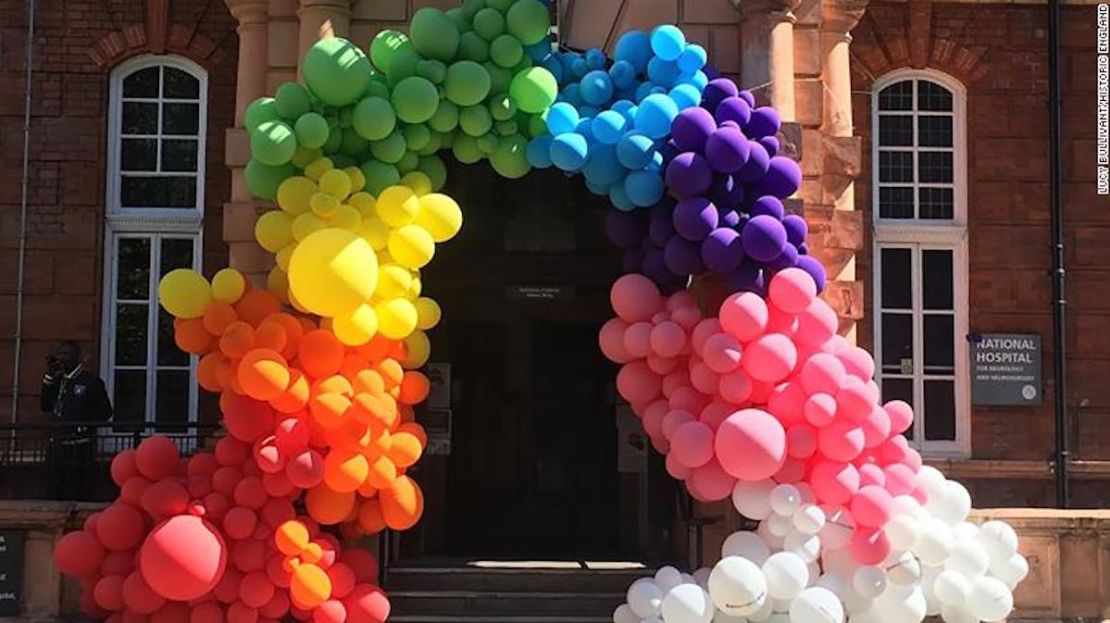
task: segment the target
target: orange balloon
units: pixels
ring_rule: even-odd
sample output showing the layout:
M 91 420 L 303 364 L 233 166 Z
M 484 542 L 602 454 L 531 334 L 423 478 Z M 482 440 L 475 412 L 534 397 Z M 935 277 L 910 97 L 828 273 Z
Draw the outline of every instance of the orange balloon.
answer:
M 280 350 L 283 356 L 290 360 L 296 357 L 299 349 L 300 342 L 306 332 L 303 324 L 292 315 L 285 313 L 276 313 L 266 318 L 262 324 L 264 325 L 272 323 L 280 326 L 284 329 L 285 335 L 285 346 Z
M 369 360 L 355 352 L 349 351 L 345 355 L 339 374 L 353 381 L 356 377 L 358 373 L 365 369 L 369 368 L 370 364 Z
M 355 396 L 353 402 L 352 416 L 373 426 L 377 429 L 392 430 L 399 421 L 397 413 L 397 407 L 395 401 L 388 394 L 380 394 L 360 393 Z
M 288 520 L 279 525 L 274 534 L 275 544 L 278 550 L 287 556 L 294 556 L 299 555 L 308 544 L 310 539 L 309 532 L 306 526 L 301 522 L 297 520 Z
M 213 300 L 206 308 L 202 317 L 204 325 L 208 332 L 215 336 L 221 336 L 227 328 L 227 326 L 238 319 L 238 315 L 233 307 L 229 304 L 223 301 Z
M 356 452 L 360 451 L 363 443 L 370 443 L 370 436 L 369 427 L 365 424 L 355 421 L 349 415 L 340 426 L 332 429 L 325 429 L 324 436 L 327 446 L 333 449 L 342 449 L 351 452 Z
M 362 483 L 366 480 L 369 469 L 369 465 L 365 457 L 360 454 L 346 451 L 334 447 L 325 458 L 324 484 L 337 493 L 347 493 L 356 491 Z
M 211 350 L 213 343 L 213 336 L 207 331 L 201 318 L 194 318 L 190 319 L 174 319 L 174 341 L 180 350 L 193 354 L 204 354 Z
M 422 514 L 424 506 L 424 497 L 420 488 L 414 480 L 407 476 L 399 476 L 388 489 L 382 490 L 380 497 L 383 517 L 387 526 L 395 530 L 406 530 L 412 527 L 419 519 Z
M 361 528 L 368 534 L 372 535 L 382 531 L 387 527 L 383 513 L 381 504 L 378 499 L 371 499 L 363 502 L 360 508 L 358 521 Z
M 338 372 L 342 364 L 345 353 L 345 348 L 331 332 L 318 329 L 307 333 L 302 339 L 299 345 L 298 358 L 301 367 L 311 378 L 318 378 L 332 376 Z
M 366 535 L 366 533 L 358 522 L 354 521 L 355 522 L 347 522 L 340 525 L 340 533 L 343 538 L 347 540 L 356 540 Z
M 377 370 L 384 380 L 386 391 L 390 392 L 401 384 L 404 375 L 404 371 L 399 362 L 392 359 L 384 359 L 377 365 Z
M 309 404 L 310 411 L 316 423 L 321 427 L 326 429 L 337 428 L 344 423 L 347 411 L 351 404 L 349 398 L 337 393 L 322 393 L 312 398 Z
M 430 389 L 430 383 L 428 378 L 424 374 L 414 371 L 404 372 L 400 387 L 400 395 L 398 399 L 401 403 L 409 405 L 415 405 L 424 401 L 428 396 Z
M 198 382 L 202 388 L 210 392 L 221 392 L 225 387 L 223 384 L 220 372 L 221 365 L 226 361 L 224 357 L 218 350 L 207 354 L 200 358 L 197 365 L 197 376 Z
M 232 359 L 239 359 L 245 356 L 255 345 L 254 329 L 244 321 L 238 320 L 229 324 L 220 339 L 219 347 L 223 354 Z
M 355 502 L 355 491 L 345 492 L 337 492 L 324 485 L 318 485 L 308 491 L 305 501 L 307 510 L 310 516 L 322 525 L 332 525 L 340 523 L 349 513 Z
M 277 351 L 264 348 L 256 348 L 249 352 L 238 364 L 237 373 L 239 384 L 247 395 L 258 400 L 268 401 L 276 399 L 286 391 L 291 379 L 290 371 L 285 360 Z
M 378 362 L 387 357 L 392 347 L 395 342 L 384 336 L 378 332 L 370 341 L 355 348 L 357 352 L 372 362 Z
M 357 492 L 360 498 L 364 500 L 375 498 L 380 491 L 367 480 L 359 488 Z
M 413 421 L 414 422 L 403 422 L 398 428 L 398 432 L 408 433 L 417 437 L 422 448 L 426 447 L 428 442 L 428 436 L 423 426 Z
M 398 408 L 399 419 L 401 423 L 414 423 L 416 418 L 415 416 L 415 412 L 412 406 L 408 405 L 399 405 Z
M 411 433 L 407 432 L 396 432 L 391 437 L 391 445 L 387 455 L 392 462 L 399 468 L 406 468 L 416 463 L 419 459 L 423 451 L 423 445 L 420 439 Z
M 275 410 L 281 413 L 291 414 L 299 412 L 307 406 L 310 394 L 310 389 L 307 379 L 302 372 L 294 368 L 289 370 L 289 382 L 284 392 L 270 401 Z
M 286 329 L 280 323 L 269 321 L 263 321 L 259 326 L 255 334 L 256 344 L 258 347 L 271 349 L 280 353 L 285 349 L 287 341 Z
M 281 311 L 281 304 L 276 295 L 267 290 L 248 290 L 234 306 L 239 317 L 256 328 L 266 317 Z
M 294 606 L 301 609 L 307 610 L 318 607 L 330 598 L 332 589 L 330 579 L 324 570 L 314 564 L 301 564 L 293 572 L 290 582 L 290 596 Z
M 236 360 L 225 358 L 220 352 L 221 358 L 216 373 L 218 377 L 220 386 L 225 390 L 231 389 L 236 375 Z
M 376 371 L 372 369 L 363 369 L 352 377 L 352 384 L 356 392 L 362 393 L 381 394 L 385 393 L 385 383 L 381 375 Z
M 353 391 L 351 383 L 342 375 L 337 374 L 331 376 L 322 378 L 313 383 L 311 389 L 311 395 L 317 395 L 327 393 L 334 393 L 349 397 L 353 396 Z
M 397 468 L 393 461 L 386 456 L 381 456 L 369 466 L 369 471 L 364 481 L 375 489 L 385 489 L 391 486 L 397 478 Z

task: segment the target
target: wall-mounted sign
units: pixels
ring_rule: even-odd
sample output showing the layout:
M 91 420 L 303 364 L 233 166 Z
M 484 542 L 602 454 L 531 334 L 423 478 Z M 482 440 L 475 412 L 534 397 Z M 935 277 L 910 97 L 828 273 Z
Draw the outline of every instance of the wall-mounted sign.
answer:
M 452 384 L 451 375 L 451 364 L 444 362 L 431 362 L 426 365 L 425 372 L 429 380 L 430 388 L 426 403 L 428 408 L 435 409 L 451 409 Z
M 24 548 L 25 532 L 18 530 L 1 530 L 0 535 L 0 616 L 7 617 L 15 617 L 21 614 L 21 600 L 24 559 Z
M 506 299 L 516 301 L 526 300 L 531 301 L 548 301 L 573 299 L 575 295 L 575 288 L 568 286 L 526 285 L 517 285 L 506 288 Z
M 430 455 L 450 455 L 451 449 L 452 409 L 426 409 L 419 421 L 424 428 L 428 439 L 425 454 Z
M 1042 403 L 1041 348 L 1041 336 L 1031 334 L 1009 334 L 991 333 L 969 335 L 971 367 L 971 383 L 972 403 L 978 405 L 1038 405 Z

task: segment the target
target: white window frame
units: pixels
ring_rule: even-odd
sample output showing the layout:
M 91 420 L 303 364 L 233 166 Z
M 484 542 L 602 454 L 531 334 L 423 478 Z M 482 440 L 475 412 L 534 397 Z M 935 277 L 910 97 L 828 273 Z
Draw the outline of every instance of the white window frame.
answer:
M 971 430 L 970 367 L 967 341 L 969 316 L 967 230 L 966 89 L 957 79 L 936 70 L 899 69 L 885 75 L 874 83 L 871 94 L 872 139 L 871 144 L 873 239 L 872 249 L 873 267 L 873 331 L 877 357 L 881 360 L 882 336 L 881 308 L 882 288 L 880 252 L 883 248 L 911 248 L 912 257 L 913 301 L 914 402 L 915 416 L 912 444 L 926 457 L 963 459 L 971 457 Z M 884 219 L 879 216 L 879 93 L 892 84 L 911 79 L 931 81 L 949 90 L 953 100 L 953 218 L 949 220 L 925 219 Z M 924 354 L 921 252 L 935 249 L 953 251 L 954 383 L 956 440 L 925 440 L 922 380 L 933 375 L 924 375 Z M 918 110 L 915 96 L 914 110 L 905 112 L 914 116 L 914 135 L 916 144 Z M 881 387 L 883 374 L 881 362 L 876 367 L 876 380 Z M 922 151 L 920 147 L 901 147 L 902 150 Z

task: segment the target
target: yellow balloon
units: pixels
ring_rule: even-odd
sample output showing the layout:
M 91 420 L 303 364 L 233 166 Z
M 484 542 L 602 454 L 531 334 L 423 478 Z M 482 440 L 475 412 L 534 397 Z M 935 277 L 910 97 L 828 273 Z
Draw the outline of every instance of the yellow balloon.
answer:
M 336 228 L 326 228 L 313 233 L 299 243 L 290 261 L 289 277 L 291 296 L 311 312 L 323 316 L 334 317 L 351 313 L 370 298 L 376 286 L 378 269 L 376 255 L 367 241 L 352 232 Z
M 438 324 L 442 316 L 442 312 L 440 307 L 436 301 L 427 297 L 420 297 L 413 302 L 417 313 L 417 328 L 421 330 L 429 330 Z
M 371 340 L 378 331 L 378 318 L 373 308 L 365 304 L 359 306 L 352 314 L 334 317 L 332 324 L 332 330 L 341 343 L 351 346 L 358 346 L 366 343 Z
M 357 192 L 362 191 L 365 186 L 365 176 L 362 172 L 361 169 L 355 166 L 352 166 L 342 169 L 349 177 L 351 185 L 351 192 Z
M 376 202 L 373 196 L 366 192 L 356 192 L 348 198 L 348 204 L 357 209 L 363 218 L 377 218 L 376 206 Z
M 288 214 L 295 217 L 306 212 L 310 209 L 310 200 L 312 196 L 318 189 L 316 183 L 304 176 L 293 176 L 282 181 L 278 188 L 276 197 L 279 207 Z
M 280 250 L 275 256 L 275 260 L 278 267 L 283 271 L 287 272 L 289 268 L 289 264 L 293 253 L 296 249 L 297 243 L 293 242 Z
M 310 206 L 313 213 L 322 218 L 327 218 L 333 214 L 340 207 L 340 200 L 334 196 L 325 192 L 315 192 L 310 199 Z
M 312 212 L 310 211 L 302 214 L 294 219 L 291 231 L 294 239 L 299 242 L 303 240 L 313 233 L 326 228 L 328 223 Z
M 362 217 L 356 209 L 348 205 L 340 205 L 338 208 L 327 220 L 329 227 L 336 227 L 349 230 L 357 233 L 362 221 Z
M 414 270 L 409 274 L 412 274 L 412 283 L 405 297 L 411 300 L 416 300 L 422 294 L 422 281 L 420 277 L 420 270 Z
M 449 196 L 437 193 L 432 193 L 419 198 L 420 210 L 415 220 L 416 224 L 425 228 L 431 235 L 435 242 L 444 242 L 454 237 L 461 229 L 463 218 L 461 210 L 457 203 Z
M 406 225 L 392 231 L 389 236 L 387 247 L 391 255 L 399 264 L 411 268 L 419 268 L 429 263 L 435 254 L 435 244 L 432 237 L 427 230 L 418 225 Z
M 402 298 L 395 298 L 378 302 L 375 306 L 379 324 L 379 331 L 386 337 L 392 339 L 402 339 L 411 334 L 416 327 L 417 317 L 415 308 L 411 302 Z
M 292 231 L 293 217 L 281 210 L 272 210 L 263 214 L 255 223 L 255 236 L 260 246 L 269 252 L 275 253 L 294 241 Z
M 400 181 L 402 185 L 409 186 L 417 196 L 423 196 L 432 192 L 432 181 L 426 174 L 420 171 L 411 171 L 402 177 Z
M 397 264 L 380 265 L 378 283 L 374 296 L 379 299 L 387 299 L 405 297 L 412 283 L 412 278 L 409 270 Z
M 353 184 L 350 177 L 344 170 L 332 169 L 322 174 L 319 181 L 320 190 L 338 199 L 345 199 L 351 192 Z
M 332 588 L 331 581 L 326 572 L 316 565 L 312 564 L 300 564 L 294 570 L 290 579 L 290 597 L 295 606 L 304 610 L 310 610 L 322 604 L 331 597 Z M 353 505 L 353 493 L 351 496 Z
M 430 341 L 425 331 L 417 330 L 403 340 L 406 348 L 406 355 L 400 362 L 403 368 L 408 369 L 417 369 L 423 367 L 430 358 L 431 350 Z
M 212 296 L 217 300 L 231 304 L 239 300 L 246 289 L 246 281 L 242 273 L 232 268 L 224 268 L 217 272 L 212 280 L 211 287 Z
M 333 162 L 328 157 L 320 157 L 312 162 L 304 168 L 305 175 L 315 181 L 320 180 L 323 174 L 334 168 Z
M 358 229 L 358 234 L 369 242 L 376 251 L 381 251 L 387 248 L 390 231 L 389 227 L 379 219 L 375 217 L 364 217 Z
M 279 266 L 274 266 L 269 272 L 267 276 L 267 289 L 272 292 L 284 303 L 289 303 L 288 290 L 288 280 L 287 273 Z
M 205 310 L 212 298 L 211 288 L 207 280 L 197 272 L 189 269 L 176 269 L 166 274 L 161 280 L 159 286 L 159 299 L 163 307 L 173 316 L 186 319 L 199 317 L 203 315 Z
M 384 189 L 377 199 L 376 205 L 379 218 L 389 226 L 395 228 L 411 223 L 418 213 L 420 208 L 419 200 L 410 187 L 397 185 Z

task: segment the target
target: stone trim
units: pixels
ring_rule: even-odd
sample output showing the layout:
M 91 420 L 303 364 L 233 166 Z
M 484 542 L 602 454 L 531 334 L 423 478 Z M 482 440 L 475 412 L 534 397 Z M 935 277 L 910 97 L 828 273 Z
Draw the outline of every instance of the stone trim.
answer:
M 220 49 L 222 41 L 218 42 L 196 31 L 196 25 L 174 24 L 169 23 L 169 0 L 148 0 L 146 22 L 121 25 L 118 30 L 107 33 L 92 43 L 87 50 L 88 55 L 99 68 L 106 72 L 127 59 L 143 54 L 160 54 L 171 53 L 185 57 L 209 69 L 227 60 Z
M 1054 471 L 1052 461 L 1022 460 L 947 459 L 926 459 L 925 463 L 942 471 L 946 476 L 960 480 L 965 479 L 1024 479 L 1047 480 L 1053 478 Z M 1073 480 L 1110 480 L 1110 461 L 1079 461 L 1069 462 L 1069 474 Z

